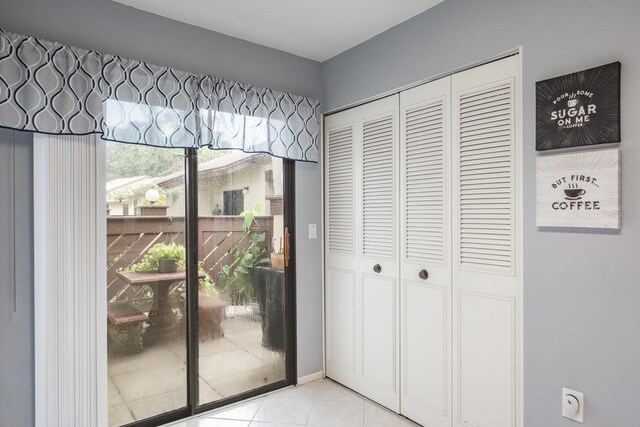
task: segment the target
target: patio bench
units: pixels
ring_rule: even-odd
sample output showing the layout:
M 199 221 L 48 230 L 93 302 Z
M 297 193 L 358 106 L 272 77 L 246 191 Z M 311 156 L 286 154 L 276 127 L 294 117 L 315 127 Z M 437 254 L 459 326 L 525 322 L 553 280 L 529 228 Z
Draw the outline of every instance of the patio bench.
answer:
M 142 351 L 143 347 L 143 342 L 144 322 L 148 322 L 148 315 L 144 313 L 128 302 L 124 301 L 109 303 L 107 310 L 108 324 L 108 329 L 109 351 L 124 353 L 132 353 Z

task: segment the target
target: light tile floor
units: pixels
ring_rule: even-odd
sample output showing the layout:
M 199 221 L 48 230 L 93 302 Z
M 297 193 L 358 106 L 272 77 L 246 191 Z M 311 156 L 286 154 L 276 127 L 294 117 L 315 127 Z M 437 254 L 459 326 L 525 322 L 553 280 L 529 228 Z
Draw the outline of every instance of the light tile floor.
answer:
M 183 421 L 166 425 L 173 427 L 284 427 L 307 426 L 356 427 L 406 427 L 418 425 L 374 403 L 354 392 L 328 379 L 315 381 L 298 387 L 291 387 L 214 411 Z

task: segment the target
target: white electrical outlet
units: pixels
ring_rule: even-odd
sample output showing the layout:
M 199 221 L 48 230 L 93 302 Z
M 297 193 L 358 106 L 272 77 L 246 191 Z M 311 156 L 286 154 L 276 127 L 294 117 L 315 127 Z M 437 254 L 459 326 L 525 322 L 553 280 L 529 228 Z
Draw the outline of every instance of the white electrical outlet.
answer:
M 584 423 L 584 393 L 567 388 L 562 388 L 562 415 L 567 418 L 576 421 L 580 423 Z

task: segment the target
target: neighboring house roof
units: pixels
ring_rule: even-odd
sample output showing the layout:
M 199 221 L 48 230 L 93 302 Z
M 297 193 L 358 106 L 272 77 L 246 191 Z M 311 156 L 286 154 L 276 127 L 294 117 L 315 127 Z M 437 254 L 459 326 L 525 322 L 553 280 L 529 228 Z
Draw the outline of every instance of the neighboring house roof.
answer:
M 118 178 L 107 182 L 106 187 L 107 192 L 129 188 L 133 185 L 143 185 L 153 178 L 146 176 L 137 176 L 135 177 Z
M 254 164 L 265 164 L 270 163 L 272 157 L 268 154 L 256 153 L 247 153 L 237 150 L 233 150 L 224 155 L 198 165 L 198 178 L 204 178 L 213 177 L 231 173 L 244 169 Z M 157 178 L 153 181 L 160 186 L 165 188 L 183 185 L 183 180 L 184 172 L 181 171 L 162 177 Z
M 133 191 L 143 186 L 154 182 L 155 178 L 147 176 L 138 176 L 136 177 L 132 177 L 120 178 L 107 182 L 106 186 L 107 198 L 107 202 L 118 202 L 119 200 L 110 196 L 118 194 L 125 194 L 129 191 L 133 197 Z
M 271 162 L 271 156 L 267 154 L 254 154 L 233 150 L 224 155 L 198 165 L 198 176 L 204 178 L 209 177 L 213 177 L 238 171 L 257 163 L 262 164 L 266 164 Z M 184 170 L 161 177 L 138 176 L 134 177 L 120 178 L 107 182 L 107 197 L 111 191 L 116 192 L 133 191 L 147 184 L 156 184 L 162 187 L 167 188 L 180 186 L 184 184 Z M 117 201 L 108 198 L 111 202 Z

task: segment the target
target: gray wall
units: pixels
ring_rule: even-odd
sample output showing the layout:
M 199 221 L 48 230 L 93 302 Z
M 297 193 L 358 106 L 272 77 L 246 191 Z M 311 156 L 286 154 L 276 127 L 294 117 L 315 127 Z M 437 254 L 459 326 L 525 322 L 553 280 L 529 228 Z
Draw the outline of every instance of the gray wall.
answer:
M 33 214 L 32 194 L 33 190 L 31 158 L 32 154 L 31 135 L 0 128 L 0 169 L 2 173 L 0 182 L 0 425 L 30 426 L 34 424 L 34 382 L 33 283 Z
M 317 62 L 299 57 L 148 13 L 108 0 L 1 0 L 0 25 L 3 29 L 65 43 L 80 47 L 123 56 L 192 72 L 206 74 L 317 98 L 321 98 L 321 68 Z
M 323 337 L 322 308 L 322 257 L 321 238 L 322 234 L 321 225 L 322 221 L 321 200 L 321 173 L 319 164 L 303 163 L 298 162 L 296 166 L 296 228 L 297 236 L 296 241 L 297 271 L 297 325 L 298 373 L 299 377 L 322 371 L 323 367 Z M 316 223 L 318 227 L 318 237 L 315 241 L 308 239 L 308 223 Z
M 638 53 L 640 5 L 636 0 L 482 0 L 448 0 L 434 8 L 324 63 L 323 68 L 325 108 L 332 109 L 420 80 L 465 66 L 523 45 L 524 137 L 524 344 L 525 427 L 572 426 L 574 422 L 561 418 L 561 387 L 566 386 L 585 392 L 585 427 L 638 426 L 636 410 L 640 397 L 640 298 L 638 250 L 640 239 L 640 194 L 635 186 L 640 180 L 640 119 L 640 57 Z M 535 225 L 535 81 L 611 62 L 620 59 L 623 68 L 622 87 L 622 204 L 624 212 L 621 232 L 539 230 Z
M 321 65 L 316 62 L 134 9 L 108 0 L 1 0 L 0 27 L 6 30 L 40 37 L 81 47 L 124 56 L 193 72 L 213 75 L 233 80 L 321 99 Z M 308 240 L 306 230 L 309 222 L 320 223 L 320 169 L 318 165 L 298 163 L 296 169 L 297 226 L 299 230 L 297 244 L 299 249 L 297 263 L 298 281 L 298 374 L 302 376 L 322 369 L 322 349 L 320 240 Z

